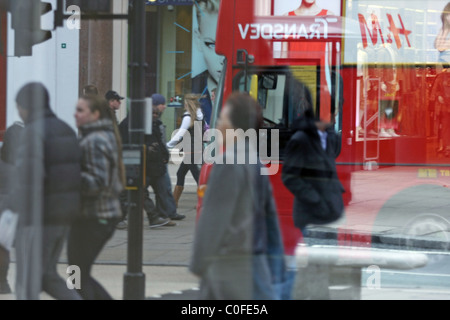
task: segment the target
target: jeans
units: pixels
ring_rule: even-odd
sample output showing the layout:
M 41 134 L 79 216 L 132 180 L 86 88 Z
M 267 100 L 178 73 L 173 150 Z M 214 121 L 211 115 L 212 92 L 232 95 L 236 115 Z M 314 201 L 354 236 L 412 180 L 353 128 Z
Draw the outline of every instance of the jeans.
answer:
M 18 300 L 30 300 L 39 299 L 39 291 L 44 291 L 54 298 L 60 300 L 82 300 L 76 291 L 68 288 L 65 280 L 57 273 L 57 264 L 69 231 L 69 227 L 57 225 L 45 225 L 42 230 L 42 249 L 40 258 L 37 252 L 31 252 L 33 249 L 32 245 L 34 241 L 39 241 L 36 235 L 36 227 L 21 227 L 19 230 L 20 234 L 16 241 L 17 268 L 16 281 L 16 294 Z M 36 261 L 40 260 L 42 269 L 34 268 Z M 41 274 L 40 283 L 35 277 L 36 272 Z
M 293 259 L 292 263 L 288 263 L 285 279 L 280 288 L 281 292 L 281 300 L 292 300 L 293 298 L 293 292 L 296 280 L 298 270 L 296 265 L 295 258 L 294 256 L 294 260 Z M 303 238 L 303 239 L 308 236 L 308 230 L 306 226 L 305 228 L 304 228 L 300 230 L 302 234 Z
M 160 216 L 166 218 L 172 218 L 176 216 L 176 206 L 172 191 L 170 177 L 167 170 L 163 175 L 159 176 L 155 176 L 147 177 L 147 187 L 144 191 L 144 208 L 149 218 L 154 217 Z M 156 206 L 150 197 L 148 186 L 151 186 L 155 194 Z
M 81 289 L 77 290 L 84 300 L 112 300 L 110 294 L 91 276 L 92 267 L 99 254 L 107 242 L 113 235 L 117 223 L 116 219 L 101 220 L 95 219 L 81 220 L 74 223 L 69 236 L 68 247 L 68 256 L 69 264 L 78 266 L 80 270 Z

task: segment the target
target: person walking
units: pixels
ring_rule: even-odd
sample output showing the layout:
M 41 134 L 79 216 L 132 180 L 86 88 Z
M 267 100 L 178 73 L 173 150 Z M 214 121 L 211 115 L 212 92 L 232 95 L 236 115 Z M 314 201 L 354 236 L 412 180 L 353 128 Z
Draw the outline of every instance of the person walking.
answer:
M 122 216 L 119 195 L 124 189 L 125 183 L 125 174 L 121 154 L 121 141 L 113 114 L 106 101 L 92 96 L 82 96 L 78 101 L 75 113 L 76 124 L 79 130 L 80 136 L 82 181 L 81 196 L 81 217 L 74 223 L 69 236 L 68 247 L 68 259 L 70 265 L 76 265 L 80 268 L 81 288 L 77 290 L 84 300 L 112 300 L 111 296 L 91 274 L 94 262 L 108 240 L 113 236 L 116 225 Z
M 147 182 L 152 188 L 155 194 L 156 205 L 151 201 L 149 193 L 145 196 L 144 207 L 147 213 L 153 216 L 159 216 L 164 218 L 168 218 L 172 220 L 183 220 L 186 216 L 177 213 L 177 205 L 171 189 L 171 183 L 168 168 L 168 164 L 170 155 L 166 145 L 166 141 L 165 128 L 160 118 L 166 107 L 166 99 L 160 94 L 156 93 L 152 95 L 153 113 L 153 122 L 152 126 L 153 130 L 153 134 L 146 137 L 146 143 L 148 152 L 147 173 Z M 165 226 L 176 225 L 173 221 Z
M 126 99 L 124 97 L 120 96 L 117 92 L 113 90 L 108 90 L 105 95 L 105 99 L 107 100 L 109 106 L 113 112 L 115 116 L 116 122 L 117 120 L 117 112 L 120 108 L 122 99 Z
M 169 160 L 169 153 L 166 146 L 165 137 L 165 128 L 160 117 L 165 108 L 165 98 L 159 94 L 152 94 L 152 101 L 153 106 L 152 117 L 152 135 L 145 135 L 145 143 L 147 147 L 146 180 L 146 186 L 144 190 L 144 201 L 143 206 L 148 218 L 150 228 L 165 226 L 177 226 L 173 220 L 181 220 L 186 217 L 177 213 L 175 202 L 173 197 L 170 183 L 170 179 L 167 168 L 167 164 Z M 128 141 L 128 115 L 118 126 L 124 141 Z M 155 203 L 151 198 L 148 188 L 151 186 L 155 194 Z M 126 226 L 125 219 L 119 223 Z
M 45 292 L 56 299 L 67 300 L 77 300 L 81 299 L 76 291 L 68 289 L 66 282 L 57 272 L 57 265 L 69 231 L 70 225 L 79 213 L 81 176 L 80 163 L 80 150 L 75 132 L 71 127 L 57 117 L 50 108 L 50 99 L 47 89 L 40 83 L 35 82 L 27 84 L 20 89 L 16 98 L 18 112 L 25 125 L 21 139 L 17 156 L 16 183 L 14 187 L 14 200 L 11 205 L 12 210 L 19 213 L 19 222 L 15 240 L 16 256 L 16 295 L 18 300 L 25 300 L 38 299 L 41 291 Z
M 301 232 L 303 238 L 307 236 L 307 227 L 311 224 L 327 224 L 338 220 L 344 214 L 344 203 L 343 198 L 344 188 L 338 179 L 335 161 L 340 152 L 340 140 L 334 129 L 331 121 L 324 121 L 315 115 L 311 105 L 306 107 L 297 119 L 294 128 L 295 132 L 287 144 L 282 172 L 282 182 L 294 196 L 293 213 L 294 224 Z M 284 294 L 290 298 L 292 294 L 292 287 L 297 277 L 294 273 L 290 273 L 284 288 Z M 334 110 L 332 110 L 331 118 L 334 119 Z M 296 280 L 301 282 L 301 277 Z M 303 272 L 308 273 L 307 268 Z
M 190 171 L 197 184 L 198 182 L 200 171 L 199 167 L 202 163 L 203 141 L 204 119 L 199 100 L 201 96 L 197 94 L 187 94 L 184 98 L 184 105 L 185 111 L 182 118 L 182 122 L 177 132 L 167 144 L 167 148 L 173 148 L 180 144 L 184 153 L 183 159 L 177 171 L 177 179 L 173 194 L 177 208 L 179 200 L 184 189 L 186 175 Z M 201 139 L 196 143 L 195 139 Z
M 199 298 L 203 300 L 247 300 L 252 299 L 263 300 L 281 299 L 280 287 L 285 275 L 284 252 L 281 234 L 270 182 L 266 175 L 261 175 L 262 165 L 256 155 L 256 142 L 247 142 L 243 131 L 259 129 L 262 122 L 262 109 L 255 100 L 245 93 L 234 93 L 228 98 L 220 115 L 218 127 L 224 137 L 227 130 L 243 129 L 235 132 L 238 143 L 233 140 L 225 140 L 223 148 L 223 164 L 215 163 L 211 170 L 201 212 L 196 229 L 189 268 L 192 273 L 200 277 L 200 291 Z M 236 160 L 245 158 L 248 163 L 241 163 Z M 234 159 L 234 163 L 229 164 L 229 159 Z
M 5 131 L 3 138 L 3 144 L 1 149 L 0 168 L 0 214 L 9 207 L 9 203 L 10 189 L 13 184 L 13 180 L 16 174 L 14 170 L 17 157 L 17 152 L 24 126 L 23 122 L 16 121 Z M 10 261 L 10 251 L 0 245 L 0 294 L 8 294 L 12 292 L 7 278 Z

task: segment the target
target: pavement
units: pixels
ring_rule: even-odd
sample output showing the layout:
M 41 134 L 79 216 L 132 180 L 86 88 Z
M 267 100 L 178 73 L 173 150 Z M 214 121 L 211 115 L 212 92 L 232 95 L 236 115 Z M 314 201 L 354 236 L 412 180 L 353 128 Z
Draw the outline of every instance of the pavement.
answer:
M 172 227 L 149 228 L 147 219 L 144 214 L 143 247 L 143 262 L 142 271 L 145 276 L 145 298 L 151 300 L 196 300 L 198 291 L 198 278 L 189 272 L 188 268 L 195 229 L 196 207 L 196 183 L 188 172 L 185 188 L 180 200 L 178 212 L 187 216 L 184 220 L 176 221 L 177 225 Z M 123 287 L 124 275 L 127 270 L 128 230 L 116 230 L 114 236 L 107 244 L 99 256 L 93 269 L 93 275 L 116 300 L 124 300 Z M 372 226 L 372 230 L 385 230 L 381 232 L 370 232 L 366 229 L 358 227 L 358 221 L 353 224 L 349 223 L 349 219 L 325 226 L 311 226 L 309 236 L 305 241 L 311 244 L 328 245 L 338 244 L 338 231 L 344 227 L 350 230 L 354 238 L 360 238 L 369 234 L 374 246 L 381 248 L 386 244 L 386 240 L 379 235 L 394 235 L 398 227 L 392 226 L 388 229 L 386 220 L 375 220 L 377 226 Z M 448 300 L 450 296 L 450 289 L 440 288 L 370 288 L 362 287 L 361 300 Z M 428 228 L 427 235 L 419 234 L 397 235 L 395 244 L 412 246 L 422 244 L 424 249 L 430 250 L 430 246 L 437 249 L 447 248 L 448 242 L 446 237 L 438 236 Z M 67 267 L 66 252 L 62 253 L 58 269 L 62 277 L 67 278 Z M 12 262 L 10 266 L 9 279 L 11 286 L 14 287 L 15 267 L 14 253 L 12 253 Z M 169 165 L 169 172 L 174 186 L 176 165 Z M 15 300 L 14 294 L 0 295 L 0 300 Z M 44 293 L 40 295 L 42 300 L 53 299 Z

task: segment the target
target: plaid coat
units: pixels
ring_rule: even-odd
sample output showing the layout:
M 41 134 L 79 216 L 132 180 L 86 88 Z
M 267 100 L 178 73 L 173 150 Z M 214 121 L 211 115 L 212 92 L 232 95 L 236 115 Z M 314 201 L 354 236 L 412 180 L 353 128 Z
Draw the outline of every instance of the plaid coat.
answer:
M 81 191 L 82 201 L 82 213 L 84 217 L 105 219 L 118 218 L 122 217 L 119 195 L 123 188 L 120 178 L 118 162 L 118 146 L 114 134 L 112 120 L 104 119 L 100 120 L 80 127 L 80 145 L 82 152 L 81 168 L 82 172 L 82 187 Z

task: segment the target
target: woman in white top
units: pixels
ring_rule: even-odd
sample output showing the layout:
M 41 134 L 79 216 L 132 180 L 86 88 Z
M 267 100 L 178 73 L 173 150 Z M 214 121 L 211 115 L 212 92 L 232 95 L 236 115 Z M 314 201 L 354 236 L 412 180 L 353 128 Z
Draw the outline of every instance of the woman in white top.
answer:
M 167 144 L 167 148 L 173 148 L 178 145 L 184 154 L 183 160 L 177 172 L 177 180 L 174 192 L 174 197 L 178 208 L 178 201 L 184 188 L 186 174 L 190 171 L 196 182 L 198 182 L 200 171 L 199 165 L 202 165 L 203 139 L 204 117 L 200 105 L 200 101 L 201 95 L 197 94 L 187 94 L 184 98 L 184 106 L 185 110 L 180 127 L 176 133 Z

